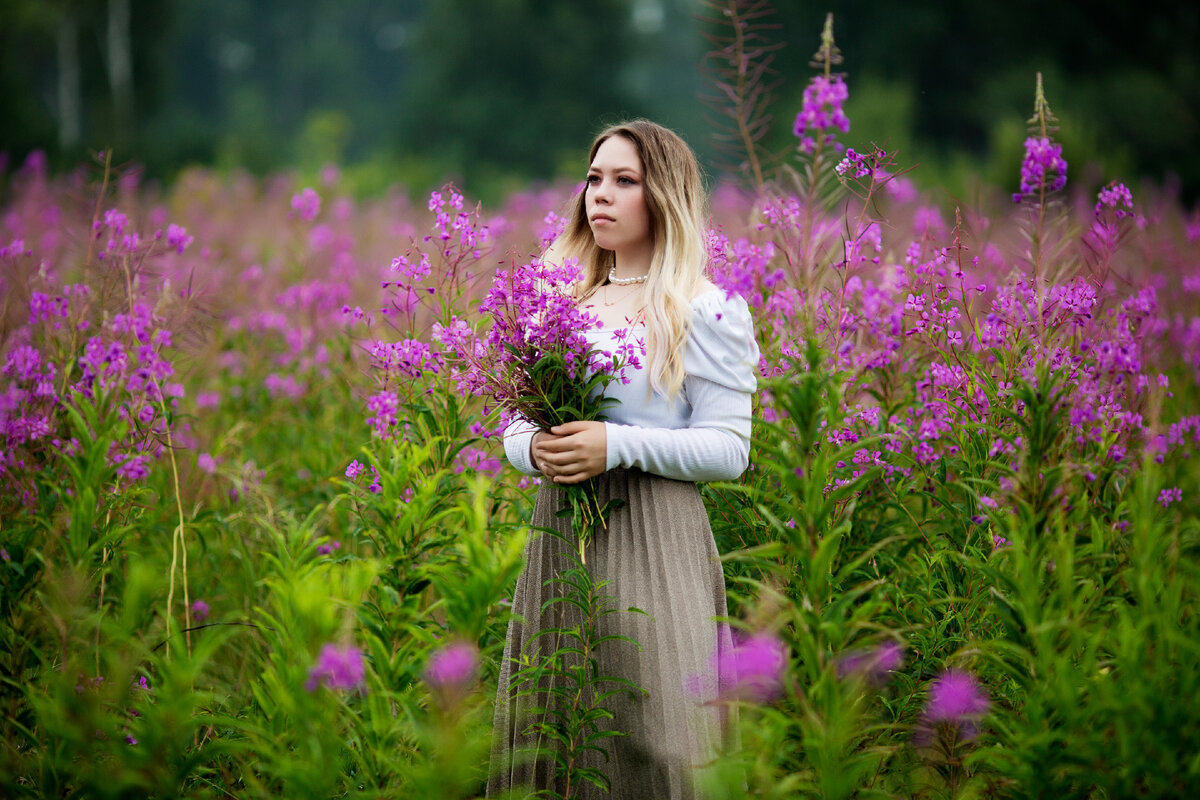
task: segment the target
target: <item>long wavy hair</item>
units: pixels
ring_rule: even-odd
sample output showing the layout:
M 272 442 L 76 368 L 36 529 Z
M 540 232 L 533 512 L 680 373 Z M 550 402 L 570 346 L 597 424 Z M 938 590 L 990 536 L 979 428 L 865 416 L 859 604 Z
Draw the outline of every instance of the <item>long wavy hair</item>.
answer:
M 678 395 L 684 376 L 684 351 L 691 327 L 690 300 L 704 277 L 707 260 L 704 236 L 706 199 L 699 166 L 691 148 L 674 132 L 649 120 L 638 119 L 609 126 L 596 137 L 589 151 L 588 164 L 592 163 L 600 146 L 612 136 L 621 136 L 633 143 L 641 161 L 645 199 L 651 220 L 653 258 L 645 289 L 648 368 L 653 389 L 671 399 Z M 585 274 L 574 290 L 580 300 L 606 281 L 609 271 L 615 264 L 615 252 L 600 248 L 596 243 L 587 218 L 585 191 L 574 200 L 563 233 L 551 244 L 544 257 L 555 264 L 569 258 L 577 259 Z

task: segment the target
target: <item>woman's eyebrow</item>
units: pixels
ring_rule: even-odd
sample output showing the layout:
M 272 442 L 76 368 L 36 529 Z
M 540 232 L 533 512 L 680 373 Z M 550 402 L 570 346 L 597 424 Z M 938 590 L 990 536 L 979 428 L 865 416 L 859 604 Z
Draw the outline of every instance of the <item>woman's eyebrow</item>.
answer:
M 588 170 L 589 173 L 596 172 L 602 172 L 606 171 L 611 172 L 627 172 L 638 175 L 641 174 L 639 169 L 635 167 L 625 166 L 606 168 L 603 165 L 599 166 L 591 165 Z

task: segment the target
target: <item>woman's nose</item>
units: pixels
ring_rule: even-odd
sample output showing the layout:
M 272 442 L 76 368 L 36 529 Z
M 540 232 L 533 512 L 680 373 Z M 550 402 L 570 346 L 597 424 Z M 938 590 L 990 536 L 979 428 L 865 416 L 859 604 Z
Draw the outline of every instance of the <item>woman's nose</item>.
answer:
M 610 202 L 611 197 L 610 192 L 611 187 L 608 181 L 602 180 L 596 185 L 593 197 L 596 202 L 602 202 L 606 203 Z

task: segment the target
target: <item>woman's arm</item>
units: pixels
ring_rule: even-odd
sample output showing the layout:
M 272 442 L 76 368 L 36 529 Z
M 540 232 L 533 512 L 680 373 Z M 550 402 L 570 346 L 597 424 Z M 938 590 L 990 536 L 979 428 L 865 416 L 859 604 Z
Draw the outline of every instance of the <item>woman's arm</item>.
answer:
M 679 429 L 642 427 L 607 423 L 607 468 L 623 467 L 634 468 L 673 479 L 691 481 L 730 480 L 737 478 L 748 466 L 751 428 L 751 395 L 747 392 L 725 386 L 697 376 L 687 376 L 684 389 L 693 408 L 688 427 Z
M 533 440 L 539 429 L 523 417 L 516 417 L 506 428 L 503 435 L 503 442 L 506 454 L 511 464 L 521 472 L 528 475 L 536 475 L 540 474 L 537 463 L 533 456 Z
M 546 476 L 561 484 L 577 483 L 616 467 L 634 468 L 672 479 L 691 481 L 733 480 L 746 469 L 749 455 L 751 398 L 749 393 L 690 375 L 685 381 L 685 389 L 692 405 L 692 413 L 687 428 L 651 428 L 607 422 L 574 422 L 553 428 L 547 437 L 533 446 L 534 453 Z

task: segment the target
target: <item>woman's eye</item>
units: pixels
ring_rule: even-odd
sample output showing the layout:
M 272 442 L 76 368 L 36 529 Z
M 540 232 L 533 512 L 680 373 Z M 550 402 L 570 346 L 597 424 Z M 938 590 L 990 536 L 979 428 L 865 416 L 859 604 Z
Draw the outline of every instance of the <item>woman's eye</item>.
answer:
M 621 183 L 625 185 L 634 185 L 635 181 L 631 178 L 627 176 L 622 176 L 618 178 L 618 183 Z
M 600 183 L 600 176 L 595 174 L 586 176 L 586 183 L 593 185 Z

